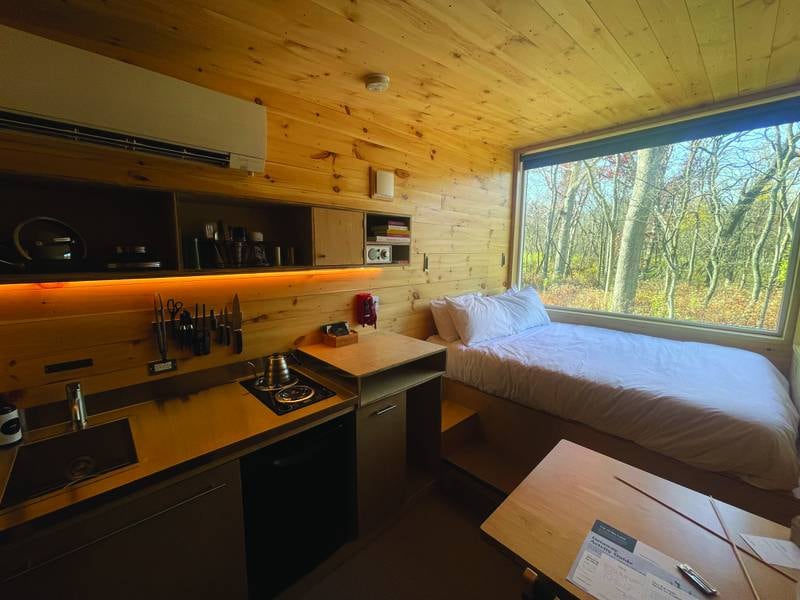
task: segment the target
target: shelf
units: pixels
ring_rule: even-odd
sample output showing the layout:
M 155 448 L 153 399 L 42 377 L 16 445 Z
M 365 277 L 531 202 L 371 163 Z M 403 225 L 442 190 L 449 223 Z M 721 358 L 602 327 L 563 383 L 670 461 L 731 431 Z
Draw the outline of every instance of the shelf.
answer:
M 394 368 L 362 379 L 360 405 L 365 406 L 389 395 L 401 392 L 446 374 L 443 370 L 432 368 L 416 363 L 412 363 Z
M 0 284 L 49 283 L 113 280 L 205 276 L 277 274 L 282 273 L 290 274 L 295 272 L 374 268 L 392 265 L 369 265 L 319 266 L 296 266 L 232 268 L 193 270 L 160 270 L 84 272 L 50 273 L 34 274 L 30 273 L 16 274 L 0 274 Z
M 383 242 L 373 241 L 367 240 L 365 245 L 372 246 L 383 246 L 387 245 L 398 246 L 410 246 L 410 242 L 387 241 Z
M 13 244 L 14 226 L 40 214 L 63 221 L 75 229 L 87 249 L 87 260 L 62 266 L 73 270 L 54 272 L 17 272 L 5 266 L 0 273 L 0 284 L 36 284 L 210 276 L 275 274 L 335 269 L 377 268 L 406 265 L 380 264 L 364 265 L 362 249 L 363 227 L 359 227 L 356 242 L 359 247 L 357 264 L 313 265 L 311 205 L 289 203 L 271 199 L 258 200 L 154 190 L 84 182 L 73 182 L 13 175 L 0 175 L 0 189 L 16 201 L 4 207 L 4 219 L 0 226 L 0 258 L 13 262 L 21 261 Z M 260 266 L 216 268 L 217 253 L 206 244 L 206 224 L 217 226 L 224 223 L 226 233 L 238 226 L 251 233 L 261 232 L 264 243 L 248 241 L 248 246 L 259 258 L 250 260 L 250 264 L 275 260 L 275 248 L 280 246 L 283 260 L 287 260 L 287 248 L 294 248 L 294 266 Z M 160 258 L 163 269 L 114 271 L 101 269 L 114 256 L 117 246 L 146 246 L 151 254 Z M 408 260 L 410 251 L 408 246 L 393 245 L 395 259 Z M 194 239 L 199 240 L 201 270 L 195 270 Z M 235 264 L 223 249 L 221 258 Z M 390 215 L 373 215 L 385 221 Z M 410 216 L 397 216 L 403 219 L 410 224 Z M 360 217 L 366 212 L 353 210 Z

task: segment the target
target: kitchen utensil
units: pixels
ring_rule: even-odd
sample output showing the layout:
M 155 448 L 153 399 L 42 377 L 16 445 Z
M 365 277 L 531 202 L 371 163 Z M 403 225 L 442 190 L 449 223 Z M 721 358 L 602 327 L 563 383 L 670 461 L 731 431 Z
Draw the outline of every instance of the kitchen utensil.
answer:
M 52 261 L 71 260 L 73 248 L 73 240 L 69 237 L 56 237 L 49 241 L 36 240 L 30 249 L 30 253 L 34 261 Z
M 0 447 L 12 445 L 21 442 L 23 435 L 22 426 L 20 414 L 16 406 L 0 399 Z
M 243 335 L 241 327 L 242 327 L 242 316 L 238 294 L 238 293 L 234 295 L 232 311 L 233 310 L 231 326 L 233 339 L 234 353 L 239 354 L 243 353 Z
M 199 317 L 199 305 L 196 302 L 194 316 L 194 334 L 192 338 L 192 344 L 191 344 L 194 356 L 203 354 L 202 339 L 203 334 Z
M 211 335 L 210 331 L 209 324 L 206 317 L 206 307 L 203 303 L 202 312 L 202 354 L 205 355 L 209 354 L 211 350 Z
M 17 224 L 12 235 L 14 245 L 20 256 L 29 261 L 56 261 L 85 259 L 87 255 L 87 245 L 78 231 L 63 221 L 52 217 L 33 217 Z M 65 251 L 68 245 L 70 251 Z
M 177 360 L 167 358 L 168 345 L 164 305 L 161 295 L 157 293 L 154 296 L 154 306 L 156 334 L 160 356 L 160 360 L 148 362 L 148 371 L 150 375 L 155 375 L 166 372 L 177 370 Z
M 274 353 L 265 358 L 265 373 L 263 379 L 267 387 L 274 388 L 284 386 L 290 383 L 292 376 L 287 363 L 286 355 L 279 353 Z
M 167 342 L 165 318 L 163 301 L 159 293 L 154 296 L 154 305 L 155 319 L 157 334 L 157 342 L 162 361 L 167 361 Z
M 181 348 L 192 347 L 192 343 L 194 338 L 194 326 L 192 321 L 191 314 L 188 310 L 184 309 L 181 313 L 179 325 L 179 334 L 180 346 Z
M 85 268 L 87 249 L 85 242 L 78 232 L 66 223 L 51 217 L 35 217 L 21 222 L 14 228 L 12 239 L 15 251 L 25 262 L 25 270 L 32 272 L 54 272 L 73 271 Z
M 143 245 L 127 246 L 123 245 L 115 246 L 115 253 L 111 260 L 106 263 L 106 267 L 110 270 L 135 270 L 158 269 L 162 266 L 160 259 L 148 250 L 147 246 Z
M 183 303 L 180 301 L 176 301 L 170 297 L 167 302 L 167 311 L 169 312 L 171 319 L 171 333 L 174 339 L 176 335 L 176 330 L 175 317 L 179 314 L 183 307 Z
M 198 271 L 202 269 L 202 265 L 200 257 L 199 239 L 196 236 L 192 241 L 192 256 L 194 264 L 194 269 Z
M 217 332 L 217 342 L 221 345 L 225 345 L 225 329 L 226 325 L 225 322 L 227 306 L 224 306 L 222 311 L 220 315 Z

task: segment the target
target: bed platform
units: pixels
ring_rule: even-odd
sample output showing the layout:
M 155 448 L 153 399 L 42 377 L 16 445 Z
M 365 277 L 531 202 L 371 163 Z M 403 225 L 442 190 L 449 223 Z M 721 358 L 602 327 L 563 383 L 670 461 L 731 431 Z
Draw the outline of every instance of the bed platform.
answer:
M 616 436 L 604 433 L 580 423 L 568 420 L 497 397 L 450 378 L 444 378 L 442 455 L 446 461 L 505 494 L 509 494 L 561 439 L 566 439 L 699 492 L 707 494 L 784 525 L 788 525 L 791 518 L 800 514 L 800 501 L 787 491 L 773 491 L 757 488 L 735 477 L 696 468 Z

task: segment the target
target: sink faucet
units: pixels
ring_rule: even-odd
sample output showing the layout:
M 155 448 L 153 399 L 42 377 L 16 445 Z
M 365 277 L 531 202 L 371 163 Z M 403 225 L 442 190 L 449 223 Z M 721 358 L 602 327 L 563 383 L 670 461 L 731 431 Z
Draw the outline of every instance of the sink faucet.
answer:
M 80 382 L 74 382 L 66 385 L 66 394 L 72 420 L 72 425 L 74 430 L 82 430 L 87 428 L 87 413 L 83 395 Z

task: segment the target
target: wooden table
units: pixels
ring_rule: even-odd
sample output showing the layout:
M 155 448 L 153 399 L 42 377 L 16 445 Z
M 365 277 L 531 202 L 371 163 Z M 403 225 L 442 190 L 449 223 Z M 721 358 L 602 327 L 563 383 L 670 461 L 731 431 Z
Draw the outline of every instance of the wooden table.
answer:
M 690 521 L 615 479 L 619 476 L 725 537 L 706 496 L 567 441 L 562 440 L 481 526 L 484 532 L 539 574 L 580 599 L 593 598 L 568 581 L 566 577 L 583 541 L 597 518 L 680 561 L 689 563 L 717 587 L 721 599 L 754 598 L 729 544 Z M 724 503 L 717 503 L 730 531 L 742 549 L 749 548 L 738 534 L 746 533 L 789 540 L 789 530 L 785 527 Z M 795 582 L 742 552 L 743 559 L 762 600 L 795 599 Z M 796 579 L 800 579 L 798 571 L 784 570 Z

